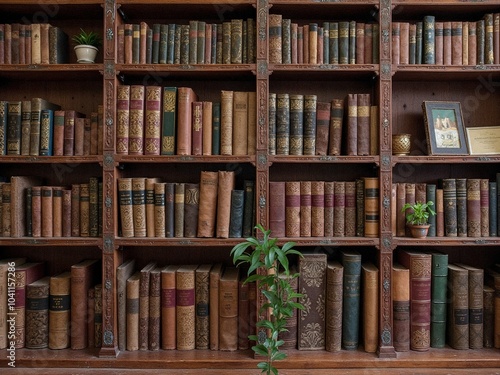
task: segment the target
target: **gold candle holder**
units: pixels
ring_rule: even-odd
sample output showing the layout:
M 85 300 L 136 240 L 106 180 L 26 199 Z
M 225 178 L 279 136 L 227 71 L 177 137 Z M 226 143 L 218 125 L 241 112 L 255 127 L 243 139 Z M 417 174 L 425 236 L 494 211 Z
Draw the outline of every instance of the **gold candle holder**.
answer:
M 393 155 L 409 155 L 411 146 L 411 135 L 409 134 L 396 134 L 392 135 L 392 151 Z

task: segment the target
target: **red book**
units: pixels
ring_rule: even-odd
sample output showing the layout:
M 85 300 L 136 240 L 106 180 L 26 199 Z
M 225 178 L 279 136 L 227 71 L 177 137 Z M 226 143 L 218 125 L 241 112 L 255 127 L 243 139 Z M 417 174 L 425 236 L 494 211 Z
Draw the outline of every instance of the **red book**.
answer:
M 286 182 L 285 191 L 285 209 L 286 231 L 286 237 L 300 237 L 300 182 L 296 181 L 290 181 Z
M 84 115 L 74 110 L 65 110 L 64 121 L 64 143 L 63 154 L 66 156 L 70 156 L 75 155 L 74 151 L 75 141 L 75 119 L 78 117 L 84 117 Z
M 116 154 L 122 154 L 127 155 L 129 146 L 129 116 L 130 94 L 130 85 L 120 85 L 117 87 L 116 110 L 116 121 L 117 125 L 116 132 Z
M 132 85 L 130 89 L 129 130 L 129 155 L 142 155 L 144 152 L 144 111 L 145 89 L 144 85 Z
M 75 119 L 74 148 L 74 155 L 76 156 L 80 156 L 84 155 L 84 140 L 85 126 L 85 122 L 86 118 L 82 117 L 76 117 Z
M 64 133 L 65 111 L 63 110 L 55 110 L 54 113 L 54 117 L 53 140 L 53 156 L 63 156 L 64 152 Z
M 191 87 L 178 87 L 177 94 L 177 150 L 177 155 L 192 155 L 192 103 L 197 100 L 197 96 Z
M 285 223 L 286 222 L 285 217 L 285 182 L 270 182 L 269 185 L 269 228 L 271 232 L 272 237 L 278 238 L 286 236 Z
M 192 155 L 202 155 L 203 153 L 203 102 L 199 101 L 194 101 L 192 104 Z
M 145 130 L 144 139 L 144 155 L 160 155 L 161 125 L 161 105 L 162 101 L 161 96 L 162 90 L 162 86 L 146 86 L 145 99 L 145 121 L 144 132 Z
M 334 236 L 334 188 L 335 182 L 325 182 L 324 195 L 324 231 L 325 229 L 324 236 L 326 237 L 330 237 Z
M 300 186 L 300 237 L 311 237 L 311 181 L 301 181 Z
M 311 235 L 314 237 L 324 237 L 324 181 L 312 181 L 311 186 Z
M 319 102 L 318 100 L 317 104 L 316 127 L 316 146 L 315 151 L 316 155 L 327 155 L 328 148 L 330 121 L 331 103 L 329 102 Z

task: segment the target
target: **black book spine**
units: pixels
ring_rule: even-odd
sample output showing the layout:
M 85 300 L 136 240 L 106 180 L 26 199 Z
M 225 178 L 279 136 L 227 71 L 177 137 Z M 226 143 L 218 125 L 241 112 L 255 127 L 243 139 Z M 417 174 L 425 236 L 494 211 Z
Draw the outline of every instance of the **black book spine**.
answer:
M 165 233 L 166 237 L 174 237 L 174 205 L 175 187 L 175 183 L 166 183 L 165 190 L 165 213 L 166 217 L 165 220 L 166 224 Z
M 244 206 L 244 198 L 245 190 L 231 190 L 231 206 L 230 215 L 229 238 L 238 238 L 242 237 L 243 216 Z
M 467 179 L 461 178 L 456 178 L 456 194 L 457 200 L 456 198 L 457 208 L 457 233 L 458 237 L 467 237 L 467 188 L 466 183 L 467 185 Z
M 497 227 L 498 223 L 497 216 L 497 182 L 489 182 L 489 235 L 493 237 L 498 235 Z
M 255 193 L 255 182 L 250 180 L 244 180 L 244 188 L 245 196 L 244 198 L 243 223 L 242 237 L 246 238 L 251 236 L 253 232 L 254 222 L 254 217 L 255 201 L 254 197 Z

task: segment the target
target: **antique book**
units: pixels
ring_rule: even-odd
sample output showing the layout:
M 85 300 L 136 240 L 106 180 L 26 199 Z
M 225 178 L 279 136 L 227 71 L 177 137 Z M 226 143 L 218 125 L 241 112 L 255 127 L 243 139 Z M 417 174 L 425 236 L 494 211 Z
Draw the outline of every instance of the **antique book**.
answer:
M 243 223 L 244 205 L 245 191 L 236 189 L 231 191 L 231 200 L 230 217 L 229 234 L 229 238 L 241 238 L 242 236 Z
M 278 14 L 269 14 L 269 46 L 270 44 L 269 53 L 269 62 L 273 64 L 281 64 L 283 60 L 282 59 L 282 15 Z
M 235 186 L 235 175 L 234 171 L 218 171 L 218 191 L 217 195 L 216 236 L 218 238 L 228 238 L 229 233 L 231 202 L 231 192 Z
M 311 208 L 311 181 L 301 181 L 300 184 L 300 237 L 311 237 Z
M 435 16 L 425 15 L 423 21 L 423 30 L 422 34 L 423 42 L 423 59 L 422 63 L 427 64 L 436 64 L 435 47 Z
M 88 183 L 80 184 L 80 237 L 88 237 L 90 234 L 90 188 Z
M 285 182 L 281 182 L 271 181 L 269 184 L 269 228 L 271 232 L 272 236 L 276 238 L 285 237 L 286 233 L 286 199 Z
M 431 254 L 406 250 L 402 250 L 398 255 L 398 261 L 404 266 L 409 269 L 410 275 L 410 349 L 418 351 L 427 351 L 430 347 L 430 331 L 431 309 L 431 284 L 432 258 Z
M 287 93 L 278 93 L 276 101 L 276 155 L 290 155 L 290 95 Z
M 84 155 L 85 129 L 85 124 L 87 120 L 90 121 L 90 119 L 82 117 L 76 117 L 75 119 L 74 136 L 74 155 L 77 156 L 82 156 Z M 42 115 L 43 116 L 43 112 Z
M 191 238 L 196 237 L 197 233 L 198 217 L 199 206 L 200 200 L 200 185 L 197 183 L 185 183 L 184 211 L 184 237 L 189 237 Z
M 331 102 L 326 102 L 318 101 L 317 104 L 316 134 L 316 140 L 315 155 L 327 155 L 328 151 L 328 145 L 330 125 L 331 106 Z
M 2 227 L 1 233 L 3 237 L 11 237 L 11 184 L 7 182 L 2 184 L 1 196 L 2 198 L 1 202 L 2 210 L 2 224 L 1 229 Z
M 463 47 L 462 36 L 463 30 L 461 21 L 452 21 L 451 24 L 451 30 L 452 52 L 452 65 L 462 65 L 463 59 Z
M 162 267 L 154 267 L 150 273 L 149 307 L 148 332 L 148 349 L 152 351 L 159 350 L 161 343 L 161 275 Z
M 448 336 L 448 344 L 455 349 L 469 349 L 469 297 L 468 270 L 454 264 L 448 264 L 449 279 L 448 284 L 448 309 L 447 314 Z
M 489 235 L 493 237 L 497 235 L 497 211 L 498 213 L 497 206 L 498 202 L 497 197 L 498 199 L 497 192 L 497 182 L 495 181 L 493 182 L 489 182 Z
M 409 269 L 396 262 L 394 262 L 392 269 L 392 289 L 393 311 L 393 344 L 396 351 L 401 352 L 410 351 L 410 276 Z
M 176 350 L 190 350 L 195 349 L 195 333 L 196 335 L 195 324 L 196 313 L 195 304 L 195 271 L 198 265 L 183 265 L 178 268 L 176 274 Z
M 31 119 L 31 100 L 23 100 L 21 108 L 21 150 L 20 155 L 29 155 L 30 151 L 30 133 L 31 123 L 30 125 Z
M 198 222 L 197 237 L 214 237 L 216 220 L 217 199 L 218 187 L 218 172 L 202 171 L 200 176 L 199 199 Z
M 359 343 L 359 335 L 360 329 L 359 325 L 361 284 L 361 254 L 355 250 L 340 250 L 340 261 L 344 268 L 343 279 L 343 293 L 342 334 L 342 347 L 347 350 L 353 350 L 357 348 Z
M 466 179 L 466 219 L 467 217 L 466 226 L 466 233 L 468 237 L 481 237 L 482 225 L 481 218 L 482 214 L 481 201 L 481 192 L 480 187 L 481 183 L 481 179 L 468 178 L 470 179 Z
M 324 237 L 324 181 L 312 181 L 311 184 L 311 237 Z
M 150 315 L 149 311 L 150 307 L 150 284 L 151 274 L 152 270 L 156 267 L 156 262 L 150 262 L 140 270 L 139 292 L 139 350 L 148 350 L 149 346 L 149 321 Z
M 135 267 L 136 263 L 135 259 L 130 259 L 125 261 L 116 268 L 116 276 L 117 313 L 118 331 L 118 349 L 122 351 L 126 350 L 127 346 L 127 280 L 132 276 L 135 271 Z M 89 331 L 89 338 L 91 336 Z
M 176 205 L 175 198 L 176 198 L 175 194 L 176 184 L 167 182 L 165 185 L 165 224 L 166 222 L 165 233 L 166 237 L 170 238 L 175 236 L 175 203 Z M 179 193 L 179 200 L 183 199 L 179 191 Z M 184 211 L 181 211 L 179 207 L 179 214 Z M 180 185 L 178 189 L 181 189 Z M 180 206 L 181 202 L 178 202 Z
M 458 208 L 457 205 L 457 193 L 456 180 L 452 178 L 448 178 L 442 180 L 443 192 L 444 220 L 445 226 L 445 235 L 448 237 L 457 237 L 457 222 L 458 224 L 457 213 Z
M 125 346 L 126 350 L 131 351 L 139 350 L 139 309 L 140 299 L 139 295 L 140 285 L 140 279 L 141 275 L 140 271 L 136 271 L 126 280 L 126 342 Z
M 297 349 L 297 340 L 298 318 L 298 309 L 294 308 L 292 316 L 286 318 L 285 328 L 288 330 L 279 333 L 279 338 L 285 341 L 281 347 L 283 349 Z M 246 335 L 255 333 L 255 325 L 254 321 L 256 312 L 253 311 L 256 307 L 253 300 L 256 296 L 255 283 L 250 282 L 245 284 L 250 286 L 248 287 L 250 310 L 246 312 L 251 313 L 247 316 L 250 320 Z M 298 294 L 298 277 L 290 277 L 289 280 L 291 289 Z M 290 275 L 296 274 L 297 270 L 295 265 L 290 266 Z M 281 273 L 279 277 L 286 278 L 286 274 Z M 244 335 L 244 332 L 242 335 L 241 329 L 239 329 L 240 337 Z M 245 338 L 246 345 L 248 346 L 248 337 Z M 240 289 L 240 301 L 241 299 L 241 287 Z M 240 305 L 240 311 L 241 309 L 241 303 Z
M 324 190 L 324 237 L 330 237 L 334 236 L 334 181 L 325 181 Z M 300 209 L 300 183 L 298 187 L 299 189 L 299 199 L 298 201 Z M 300 218 L 300 210 L 298 213 L 299 220 Z M 296 232 L 300 234 L 300 231 Z
M 99 215 L 99 201 L 102 201 L 99 196 L 99 177 L 89 177 L 89 219 L 88 217 L 89 224 L 89 236 L 94 237 L 98 237 L 99 233 L 99 222 L 100 224 Z M 56 191 L 54 188 L 54 199 Z
M 233 103 L 234 99 L 234 91 L 228 90 L 221 90 L 220 109 L 220 155 L 233 155 L 233 117 L 234 105 Z
M 447 21 L 443 22 L 443 64 L 446 65 L 451 65 L 452 63 L 452 37 L 451 33 L 452 29 L 450 21 Z
M 7 128 L 8 124 L 8 102 L 3 99 L 0 103 L 0 155 L 7 155 L 7 138 L 8 132 Z M 0 44 L 0 55 L 2 51 Z M 1 28 L 0 31 L 1 33 Z
M 223 270 L 223 263 L 215 263 L 212 267 L 209 276 L 209 344 L 211 350 L 219 350 L 219 302 L 220 298 L 219 291 L 219 283 Z
M 133 177 L 132 180 L 132 193 L 131 191 L 132 199 L 133 224 L 134 232 L 134 237 L 146 237 L 146 199 L 145 182 L 146 178 L 142 177 Z
M 161 143 L 161 121 L 162 115 L 161 110 L 162 86 L 146 86 L 145 91 L 144 116 L 144 155 L 160 155 Z
M 300 214 L 301 210 L 300 203 L 300 181 L 287 181 L 285 184 L 285 222 L 286 226 L 285 233 L 286 237 L 300 237 Z
M 308 63 L 311 64 L 317 64 L 318 44 L 318 24 L 316 23 L 309 23 L 309 39 L 308 37 L 309 44 L 308 42 L 309 47 L 308 52 L 309 50 L 309 58 Z
M 490 218 L 489 205 L 489 179 L 480 179 L 480 217 L 481 233 L 480 231 L 482 237 L 487 237 L 491 235 L 489 231 L 490 227 L 489 216 Z
M 327 258 L 326 254 L 320 253 L 304 253 L 302 257 L 298 259 L 298 270 L 300 274 L 299 283 L 299 293 L 303 294 L 300 299 L 300 303 L 310 303 L 310 309 L 302 310 L 299 311 L 298 335 L 297 344 L 299 350 L 325 350 L 325 326 L 324 305 L 326 289 L 326 278 Z
M 378 294 L 379 288 L 379 270 L 372 262 L 363 262 L 361 266 L 362 304 L 362 319 L 363 325 L 362 329 L 363 345 L 366 352 L 372 353 L 376 352 L 378 346 L 379 320 L 379 298 Z
M 74 110 L 65 110 L 64 121 L 63 149 L 63 155 L 70 156 L 75 155 L 75 130 L 76 118 L 80 117 L 84 117 L 84 114 L 78 112 Z
M 247 155 L 248 141 L 248 92 L 244 91 L 233 91 L 233 119 L 232 142 L 232 155 Z
M 221 136 L 220 132 L 221 128 L 220 129 L 221 121 L 221 102 L 213 102 L 212 105 L 212 155 L 220 155 L 220 143 L 221 141 L 220 136 Z
M 365 196 L 365 178 L 359 178 L 355 180 L 356 196 L 356 224 L 355 235 L 359 237 L 365 236 L 365 220 L 373 221 L 377 218 L 378 214 L 374 216 L 371 212 L 367 218 L 365 218 L 365 210 L 367 209 L 373 211 L 373 209 L 369 205 L 375 202 L 369 200 L 373 200 L 373 196 Z M 368 208 L 365 203 L 365 198 L 368 202 Z M 375 194 L 375 192 L 371 190 L 370 194 Z M 369 228 L 370 231 L 374 228 Z M 370 183 L 367 185 L 370 186 Z M 378 228 L 377 231 L 378 234 Z
M 53 193 L 54 187 L 50 186 L 41 186 L 41 216 L 42 220 L 41 229 L 41 237 L 53 237 Z M 5 185 L 3 189 L 4 189 L 3 197 L 5 202 L 5 188 L 9 185 Z M 5 227 L 5 219 L 4 221 L 4 229 Z M 4 237 L 5 235 L 5 229 L 4 231 Z M 4 208 L 5 211 L 5 205 Z
M 317 106 L 318 100 L 317 95 L 304 95 L 304 115 L 303 148 L 303 155 L 315 155 L 316 149 L 316 138 L 317 116 Z
M 468 223 L 467 214 L 467 178 L 455 178 L 456 186 L 456 201 L 457 223 L 457 237 L 467 237 L 467 221 Z M 480 230 L 480 224 L 475 231 Z
M 209 308 L 210 302 L 209 295 L 210 276 L 211 264 L 200 264 L 195 272 L 195 309 L 196 313 L 195 318 L 195 349 L 209 349 L 210 326 L 209 317 Z
M 11 195 L 10 200 L 11 212 L 10 223 L 11 221 L 10 232 L 10 237 L 23 237 L 27 235 L 26 226 L 26 217 L 24 213 L 24 209 L 26 206 L 26 197 L 25 192 L 26 188 L 38 185 L 42 182 L 42 178 L 35 176 L 12 176 L 10 179 Z
M 203 155 L 203 101 L 193 101 L 192 106 L 192 119 L 191 123 L 192 129 L 191 128 L 192 134 L 192 152 L 191 150 L 192 155 Z
M 140 24 L 136 23 L 135 23 L 133 24 L 132 25 L 132 64 L 139 64 L 140 62 Z
M 469 48 L 468 61 L 468 65 L 476 65 L 477 63 L 477 25 L 475 21 L 470 21 L 468 27 L 468 34 L 467 36 Z
M 166 223 L 165 200 L 165 193 L 166 183 L 156 182 L 154 185 L 154 219 L 153 217 L 154 223 L 153 231 L 155 237 L 166 237 Z
M 38 186 L 31 187 L 32 201 L 32 212 L 31 225 L 32 223 L 31 233 L 32 237 L 41 237 L 41 188 L 42 187 Z M 78 222 L 79 224 L 79 219 Z
M 144 123 L 145 91 L 145 87 L 142 85 L 131 85 L 130 90 L 129 113 L 128 154 L 131 155 L 140 155 L 144 154 Z
M 346 147 L 347 155 L 357 155 L 358 153 L 358 103 L 358 94 L 348 94 L 346 99 L 347 113 L 347 118 Z
M 118 178 L 118 192 L 120 211 L 121 235 L 124 237 L 134 237 L 134 220 L 133 216 L 132 193 L 132 178 Z M 74 231 L 72 235 L 75 235 Z
M 162 112 L 161 137 L 161 155 L 174 155 L 176 151 L 176 118 L 177 96 L 177 87 L 169 86 L 163 87 Z
M 212 140 L 213 132 L 213 103 L 210 101 L 203 101 L 202 104 L 202 155 L 212 155 L 212 146 L 213 138 Z
M 22 101 L 8 101 L 8 111 L 7 138 L 7 155 L 21 155 L 21 143 L 22 105 Z
M 161 349 L 171 350 L 176 348 L 176 271 L 179 267 L 174 265 L 170 265 L 163 268 L 161 272 Z
M 30 131 L 30 155 L 40 155 L 41 129 L 42 110 L 49 109 L 54 111 L 62 109 L 58 104 L 52 103 L 45 99 L 41 98 L 31 98 L 31 108 Z
M 443 65 L 443 22 L 441 21 L 435 21 L 434 24 L 434 35 L 435 57 L 435 64 L 438 65 Z
M 277 100 L 277 93 L 269 93 L 268 104 L 268 153 L 271 155 L 276 155 L 276 122 Z
M 342 311 L 343 289 L 343 272 L 344 270 L 342 264 L 337 261 L 331 260 L 327 262 L 326 277 L 326 301 L 325 305 L 326 309 L 325 324 L 325 350 L 332 352 L 337 352 L 341 350 L 342 324 Z
M 101 273 L 101 262 L 96 259 L 87 259 L 71 266 L 71 323 L 71 349 L 82 349 L 87 347 L 88 339 L 88 334 L 87 323 L 88 319 L 87 312 L 88 312 L 87 303 L 88 290 L 93 286 L 99 282 Z
M 67 34 L 59 27 L 55 26 L 51 26 L 49 30 L 49 64 L 65 64 L 69 62 L 69 53 L 68 49 L 69 45 L 69 38 Z
M 25 347 L 29 349 L 40 349 L 48 347 L 49 331 L 49 295 L 50 277 L 46 276 L 35 281 L 26 286 L 26 314 Z
M 70 333 L 71 333 L 71 279 L 71 272 L 65 271 L 50 278 L 49 305 L 49 349 L 64 349 L 70 347 L 71 339 Z
M 489 286 L 485 285 L 483 289 L 483 348 L 494 348 L 494 339 L 495 303 L 495 289 Z
M 356 182 L 354 181 L 346 181 L 345 184 L 345 237 L 354 237 L 356 234 Z
M 380 218 L 379 215 L 379 177 L 365 177 L 364 180 L 364 235 L 367 237 L 378 237 L 379 235 Z
M 242 233 L 242 237 L 246 238 L 252 235 L 254 227 L 255 217 L 255 181 L 251 180 L 244 180 L 244 205 L 243 216 Z
M 445 346 L 446 340 L 446 319 L 447 297 L 448 258 L 448 254 L 435 251 L 436 252 L 431 252 L 432 257 L 431 264 L 432 268 L 431 273 L 431 324 L 430 328 L 431 336 L 430 346 L 434 348 L 441 348 Z
M 329 63 L 332 64 L 339 64 L 339 23 L 337 22 L 330 22 L 329 25 L 329 33 L 330 31 L 329 40 Z
M 54 113 L 54 117 L 53 140 L 53 155 L 60 156 L 64 155 L 64 132 L 65 114 L 65 110 L 55 110 Z
M 483 327 L 484 319 L 484 301 L 483 297 L 484 279 L 484 270 L 481 268 L 474 267 L 467 264 L 457 263 L 456 265 L 465 269 L 468 271 L 468 290 L 469 312 L 469 349 L 481 349 L 483 346 L 483 341 L 484 331 Z
M 410 30 L 410 26 L 409 22 L 399 22 L 399 44 L 400 42 L 399 51 L 399 64 L 409 64 L 409 50 Z
M 485 29 L 484 38 L 484 64 L 493 64 L 494 62 L 494 17 L 493 13 L 486 13 L 483 18 L 484 18 Z
M 303 155 L 303 141 L 304 119 L 304 96 L 300 94 L 291 94 L 289 97 L 290 101 L 289 120 L 290 125 L 289 130 L 289 155 Z
M 146 228 L 146 237 L 155 237 L 155 184 L 159 182 L 159 178 L 145 178 L 145 208 L 146 216 L 145 214 Z
M 248 117 L 247 121 L 248 125 L 247 130 L 247 155 L 256 155 L 257 139 L 257 100 L 255 91 L 249 91 L 248 94 Z
M 219 287 L 219 350 L 224 351 L 233 351 L 238 349 L 238 294 L 239 268 L 233 267 L 227 267 L 220 278 Z
M 357 94 L 357 155 L 370 155 L 370 138 L 371 140 L 370 131 L 370 94 L 362 93 Z
M 392 25 L 391 39 L 392 45 L 392 63 L 395 64 L 400 64 L 400 22 L 393 22 Z
M 358 64 L 364 64 L 365 62 L 364 58 L 365 56 L 365 23 L 363 22 L 356 22 L 356 28 L 355 33 L 356 31 L 355 42 L 355 63 Z
M 444 209 L 444 194 L 443 189 L 436 188 L 436 193 L 436 236 L 440 237 L 445 235 Z

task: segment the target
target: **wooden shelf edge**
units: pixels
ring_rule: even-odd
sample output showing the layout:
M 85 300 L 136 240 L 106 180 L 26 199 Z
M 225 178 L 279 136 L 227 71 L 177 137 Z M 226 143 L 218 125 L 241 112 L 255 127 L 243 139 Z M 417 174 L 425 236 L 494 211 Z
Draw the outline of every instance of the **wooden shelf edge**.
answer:
M 421 239 L 406 237 L 393 237 L 393 244 L 397 246 L 496 246 L 500 245 L 500 237 L 479 237 L 475 238 L 471 237 L 429 237 Z

